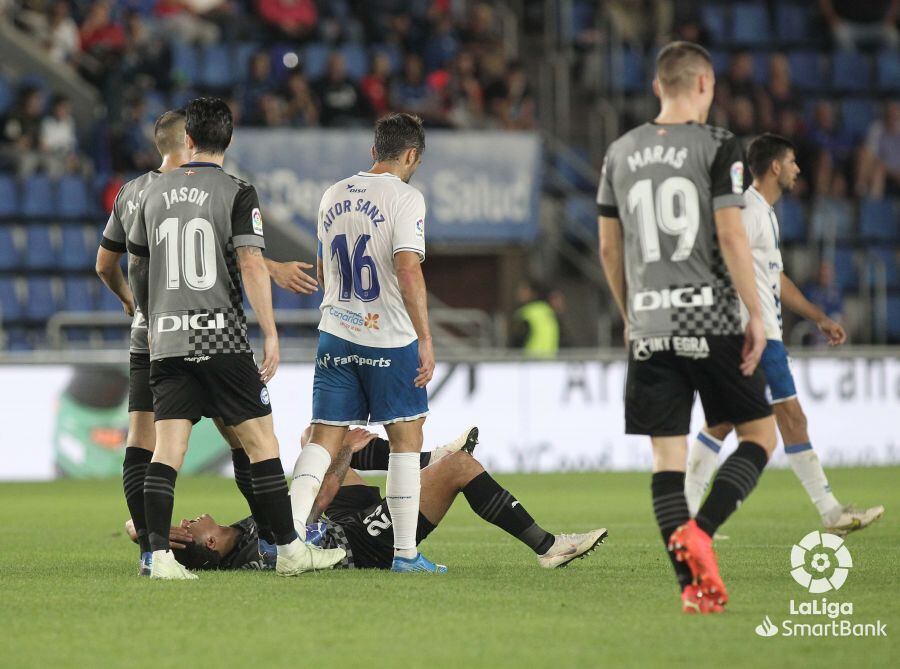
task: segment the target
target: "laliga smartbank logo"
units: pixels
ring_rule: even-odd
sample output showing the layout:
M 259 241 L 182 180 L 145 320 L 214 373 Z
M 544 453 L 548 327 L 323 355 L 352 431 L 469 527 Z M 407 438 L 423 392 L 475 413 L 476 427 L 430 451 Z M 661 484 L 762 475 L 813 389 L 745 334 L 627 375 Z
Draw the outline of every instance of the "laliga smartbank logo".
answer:
M 858 622 L 850 618 L 854 615 L 854 604 L 849 601 L 831 601 L 825 597 L 810 600 L 790 599 L 788 610 L 790 617 L 777 624 L 767 615 L 755 629 L 756 635 L 766 638 L 777 636 L 791 637 L 887 637 L 886 624 L 878 620 L 871 622 Z M 843 587 L 853 566 L 853 559 L 842 538 L 832 534 L 812 531 L 792 547 L 790 557 L 791 577 L 810 594 L 817 595 L 838 590 Z

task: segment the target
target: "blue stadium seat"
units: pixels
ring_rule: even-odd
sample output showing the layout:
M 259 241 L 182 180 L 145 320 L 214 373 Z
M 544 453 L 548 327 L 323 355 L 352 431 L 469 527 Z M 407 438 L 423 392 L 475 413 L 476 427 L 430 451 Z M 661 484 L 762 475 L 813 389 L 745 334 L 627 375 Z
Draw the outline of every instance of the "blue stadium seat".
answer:
M 328 59 L 331 51 L 327 44 L 321 43 L 311 43 L 305 49 L 302 56 L 302 63 L 303 71 L 308 80 L 314 81 L 323 77 L 326 71 Z
M 887 338 L 892 343 L 900 342 L 900 296 L 890 296 L 887 301 Z
M 898 226 L 897 213 L 893 203 L 887 199 L 876 200 L 872 199 L 865 199 L 860 202 L 860 228 L 861 236 L 864 240 L 881 241 L 900 241 L 900 230 Z
M 628 48 L 613 52 L 610 65 L 612 89 L 629 93 L 641 91 L 648 87 L 643 71 L 642 53 Z
M 180 88 L 173 91 L 171 95 L 171 106 L 175 109 L 184 107 L 189 101 L 197 97 L 197 91 L 192 88 Z
M 98 298 L 96 302 L 96 306 L 97 310 L 111 312 L 122 312 L 123 310 L 122 304 L 118 297 L 109 290 L 102 286 L 98 293 Z
M 871 84 L 871 62 L 867 55 L 856 52 L 835 51 L 832 58 L 832 85 L 834 89 L 841 91 L 865 91 L 869 89 Z
M 30 277 L 27 282 L 27 297 L 24 316 L 27 320 L 44 321 L 59 310 L 53 286 L 53 280 L 47 277 Z
M 249 65 L 253 55 L 262 48 L 258 43 L 246 42 L 240 43 L 235 47 L 235 54 L 237 81 L 242 82 L 246 80 L 249 72 Z
M 824 89 L 826 85 L 826 80 L 822 58 L 818 53 L 811 51 L 798 51 L 790 53 L 788 57 L 791 73 L 792 82 L 798 89 L 812 91 L 816 91 Z
M 733 44 L 749 46 L 766 44 L 770 41 L 771 29 L 768 14 L 765 4 L 761 3 L 737 3 L 732 6 L 731 39 Z
M 808 7 L 800 4 L 780 3 L 776 8 L 776 14 L 775 27 L 778 40 L 783 43 L 804 43 L 809 41 L 809 29 L 812 18 Z
M 770 76 L 769 62 L 771 53 L 764 51 L 753 53 L 753 82 L 764 86 L 768 85 Z
M 75 277 L 66 277 L 64 284 L 64 296 L 63 309 L 67 311 L 72 311 L 81 312 L 94 310 L 94 293 L 93 295 L 95 281 L 89 278 Z
M 59 263 L 61 268 L 67 270 L 87 270 L 93 268 L 96 260 L 97 246 L 94 242 L 93 235 L 88 235 L 84 227 L 80 225 L 67 225 L 62 228 L 62 243 L 59 255 Z
M 893 289 L 900 287 L 900 272 L 898 272 L 897 251 L 894 247 L 875 246 L 877 247 L 871 247 L 867 250 L 866 269 L 866 279 L 869 284 L 873 284 L 877 276 L 876 267 L 883 267 L 888 288 Z
M 42 224 L 29 224 L 26 229 L 26 241 L 24 257 L 24 266 L 29 269 L 50 269 L 55 267 L 57 263 L 57 253 L 52 240 L 51 226 Z
M 58 212 L 62 217 L 75 218 L 83 218 L 93 214 L 87 183 L 81 177 L 73 176 L 64 176 L 58 184 Z
M 236 73 L 229 46 L 222 44 L 216 44 L 206 47 L 202 59 L 202 67 L 199 73 L 199 84 L 215 88 L 223 88 L 233 85 L 236 80 Z
M 340 48 L 345 60 L 348 76 L 353 80 L 357 81 L 363 78 L 368 72 L 370 68 L 370 59 L 368 53 L 365 48 L 358 44 L 350 44 L 346 45 Z
M 15 94 L 13 88 L 7 80 L 7 79 L 0 75 L 0 115 L 5 114 L 15 101 Z
M 847 248 L 836 248 L 834 256 L 834 276 L 836 285 L 840 287 L 842 291 L 854 290 L 859 284 L 859 273 L 854 261 L 854 255 L 852 250 Z
M 724 7 L 708 3 L 703 3 L 701 10 L 701 19 L 704 25 L 710 34 L 711 41 L 715 44 L 722 44 L 728 41 L 726 15 Z
M 0 279 L 0 321 L 7 323 L 21 319 L 23 314 L 23 306 L 19 298 L 16 286 L 16 279 L 5 277 Z
M 896 51 L 892 51 L 886 49 L 877 56 L 877 84 L 879 89 L 886 92 L 893 92 L 900 91 L 900 59 Z
M 797 198 L 788 196 L 782 198 L 776 205 L 776 214 L 778 218 L 780 228 L 781 242 L 786 243 L 802 242 L 806 241 L 806 218 L 802 202 Z
M 817 241 L 824 240 L 834 234 L 836 242 L 853 242 L 855 237 L 855 209 L 850 200 L 825 197 L 820 200 L 814 200 L 810 221 L 812 238 Z
M 841 105 L 841 112 L 842 124 L 844 128 L 852 133 L 858 138 L 863 137 L 867 131 L 869 126 L 878 116 L 878 109 L 877 104 L 874 100 L 866 99 L 851 99 L 844 99 Z
M 722 50 L 710 50 L 710 55 L 712 59 L 714 72 L 715 72 L 717 76 L 724 75 L 727 71 L 730 59 L 730 53 Z
M 16 182 L 13 176 L 6 174 L 0 174 L 0 217 L 12 217 L 19 213 L 19 200 Z
M 403 52 L 396 44 L 379 44 L 373 47 L 373 53 L 382 53 L 387 55 L 391 65 L 391 74 L 396 74 L 402 69 L 403 63 Z
M 0 270 L 9 270 L 18 268 L 20 263 L 20 257 L 15 242 L 15 238 L 13 230 L 10 225 L 0 225 Z
M 23 186 L 22 212 L 25 216 L 37 218 L 42 217 L 49 217 L 55 214 L 55 186 L 46 175 L 36 175 L 27 179 Z
M 194 46 L 176 40 L 171 43 L 172 63 L 172 75 L 177 80 L 181 80 L 191 83 L 195 83 L 199 80 L 200 74 L 200 62 L 197 50 Z
M 28 331 L 23 328 L 14 328 L 7 330 L 7 349 L 11 351 L 29 351 L 33 348 L 30 340 L 28 336 Z

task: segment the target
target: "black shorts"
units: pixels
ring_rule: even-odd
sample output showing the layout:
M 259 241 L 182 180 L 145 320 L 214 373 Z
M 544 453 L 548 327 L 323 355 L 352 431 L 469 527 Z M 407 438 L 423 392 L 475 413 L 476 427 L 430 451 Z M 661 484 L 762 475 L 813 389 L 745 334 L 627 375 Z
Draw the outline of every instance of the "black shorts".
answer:
M 195 358 L 174 357 L 151 361 L 150 379 L 156 420 L 187 419 L 196 424 L 203 416 L 220 417 L 226 426 L 235 426 L 247 420 L 272 414 L 268 391 L 262 380 L 251 353 L 234 353 L 203 356 Z
M 149 353 L 130 353 L 128 412 L 154 412 L 153 395 L 150 386 L 150 372 L 151 366 Z
M 391 518 L 386 499 L 382 498 L 379 488 L 365 485 L 350 485 L 341 487 L 326 511 L 327 520 L 340 525 L 348 544 L 350 563 L 356 568 L 391 569 L 394 550 L 394 538 Z M 416 538 L 417 544 L 424 540 L 436 527 L 423 514 L 419 513 Z
M 714 425 L 725 423 L 739 424 L 769 416 L 773 414 L 765 393 L 765 379 L 760 367 L 749 377 L 744 377 L 739 368 L 744 337 L 740 335 L 722 336 L 674 336 L 634 339 L 630 345 L 625 395 L 626 433 L 660 437 L 687 435 L 690 431 L 690 422 L 695 392 L 699 393 L 707 424 Z

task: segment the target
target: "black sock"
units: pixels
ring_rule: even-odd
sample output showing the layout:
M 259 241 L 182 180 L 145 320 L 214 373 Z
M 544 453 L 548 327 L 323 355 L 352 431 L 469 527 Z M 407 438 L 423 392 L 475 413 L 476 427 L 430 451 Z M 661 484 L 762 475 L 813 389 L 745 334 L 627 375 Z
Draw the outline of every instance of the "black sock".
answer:
M 362 471 L 382 471 L 388 469 L 390 450 L 389 442 L 384 439 L 375 437 L 365 447 L 351 456 L 351 468 Z M 423 468 L 429 464 L 431 455 L 430 453 L 420 453 L 420 467 Z
M 727 458 L 718 471 L 713 481 L 708 497 L 697 514 L 696 521 L 699 527 L 711 537 L 715 532 L 748 496 L 755 486 L 768 461 L 768 455 L 760 445 L 747 441 L 740 443 L 735 452 Z
M 144 496 L 144 481 L 148 465 L 152 457 L 152 452 L 139 447 L 126 447 L 125 452 L 122 475 L 124 493 L 127 506 L 137 534 L 140 550 L 142 554 L 150 550 L 145 513 Z
M 257 526 L 259 538 L 264 541 L 271 544 L 275 544 L 275 537 L 263 510 L 257 502 L 253 491 L 249 458 L 243 448 L 231 449 L 235 481 L 239 490 L 246 500 L 251 513 Z
M 684 491 L 685 477 L 685 472 L 675 471 L 663 471 L 652 474 L 651 488 L 654 512 L 666 550 L 674 568 L 679 585 L 682 590 L 693 581 L 691 570 L 687 564 L 676 560 L 674 555 L 667 547 L 669 538 L 676 528 L 690 520 L 690 516 Z
M 472 509 L 483 519 L 499 527 L 530 547 L 539 555 L 544 554 L 553 544 L 555 537 L 541 528 L 519 502 L 506 490 L 499 485 L 487 472 L 482 472 L 467 484 L 462 491 Z
M 298 537 L 294 527 L 289 492 L 280 458 L 272 458 L 250 464 L 253 493 L 257 504 L 262 511 L 263 516 L 267 518 L 278 545 L 285 545 L 290 543 Z
M 147 467 L 144 483 L 144 498 L 147 527 L 150 547 L 152 551 L 170 549 L 169 536 L 174 503 L 174 492 L 177 475 L 177 471 L 168 465 L 157 462 L 151 462 Z

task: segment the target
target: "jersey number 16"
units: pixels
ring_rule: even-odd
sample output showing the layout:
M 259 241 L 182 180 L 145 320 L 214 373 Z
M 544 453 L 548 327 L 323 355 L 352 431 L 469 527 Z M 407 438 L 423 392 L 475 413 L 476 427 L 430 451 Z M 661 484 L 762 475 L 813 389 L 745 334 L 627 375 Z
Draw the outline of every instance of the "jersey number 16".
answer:
M 340 277 L 339 301 L 350 301 L 352 293 L 363 302 L 369 302 L 378 298 L 380 294 L 380 287 L 376 265 L 373 258 L 365 254 L 367 244 L 372 236 L 365 234 L 360 235 L 356 240 L 351 258 L 346 234 L 335 235 L 331 245 L 331 257 L 337 259 Z

